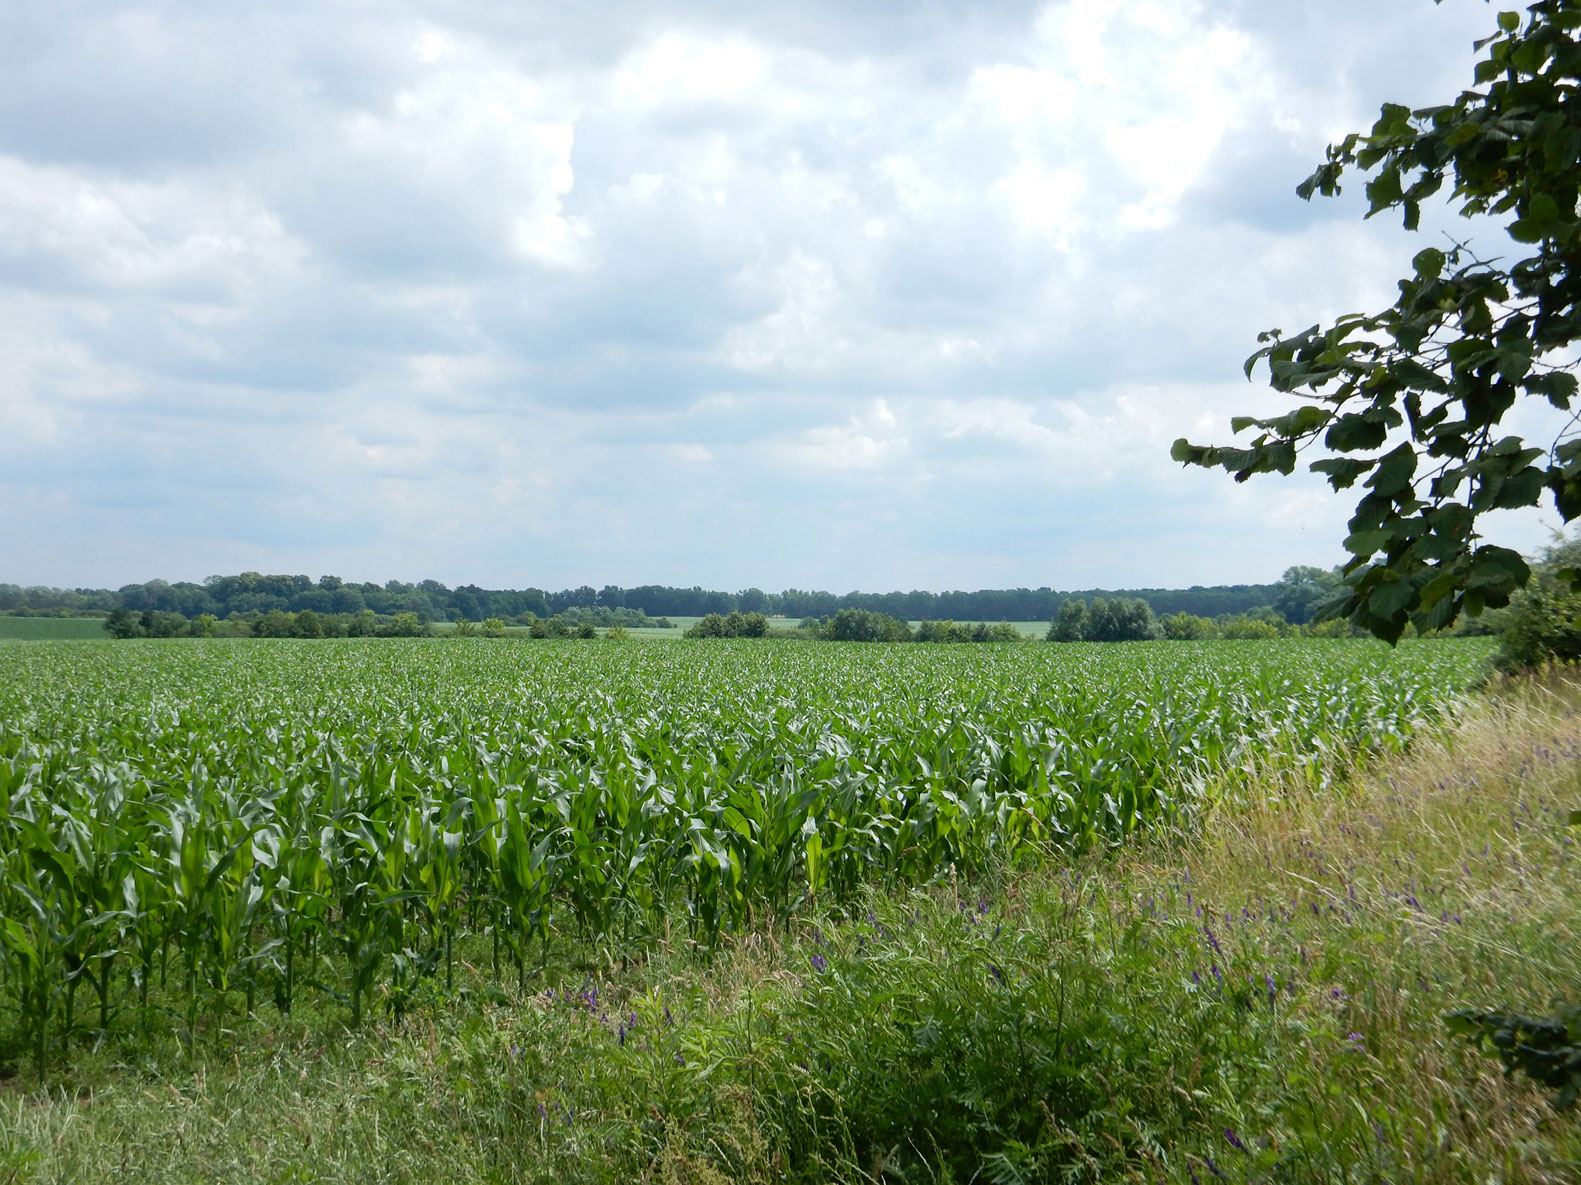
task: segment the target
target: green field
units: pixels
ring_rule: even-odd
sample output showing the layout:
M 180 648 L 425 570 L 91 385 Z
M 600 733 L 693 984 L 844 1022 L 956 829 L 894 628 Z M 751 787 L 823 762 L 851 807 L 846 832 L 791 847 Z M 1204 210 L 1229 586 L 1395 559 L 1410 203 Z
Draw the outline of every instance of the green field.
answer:
M 437 640 L 93 642 L 0 649 L 0 1181 L 554 1181 L 1205 1180 L 1550 1181 L 1581 1165 L 1575 1125 L 1443 1030 L 1446 1010 L 1511 1002 L 1541 1009 L 1576 983 L 1577 867 L 1563 824 L 1581 748 L 1574 687 L 1470 697 L 1492 646 L 1476 638 L 1383 645 L 1346 640 L 994 647 Z
M 7 959 L 3 984 L 43 1061 L 65 1024 L 53 986 L 71 966 L 104 964 L 100 1006 L 179 947 L 192 1016 L 242 993 L 282 993 L 287 1006 L 304 984 L 340 983 L 356 1024 L 371 993 L 409 993 L 441 956 L 450 982 L 454 942 L 489 934 L 492 964 L 525 975 L 562 933 L 642 943 L 678 931 L 709 947 L 765 916 L 786 918 L 823 896 L 847 900 L 868 883 L 923 883 L 950 869 L 967 874 L 1055 846 L 1082 850 L 1182 816 L 1210 776 L 1280 757 L 1317 762 L 1333 752 L 1397 750 L 1479 673 L 1485 646 L 1425 641 L 1392 653 L 1380 644 L 1327 642 L 927 648 L 844 645 L 529 643 L 504 640 L 297 642 L 231 641 L 17 647 L 0 654 L 0 794 L 10 807 L 0 822 L 0 911 L 26 921 L 34 961 Z
M 106 636 L 101 618 L 59 618 L 0 615 L 0 641 L 13 640 L 70 640 L 101 639 Z

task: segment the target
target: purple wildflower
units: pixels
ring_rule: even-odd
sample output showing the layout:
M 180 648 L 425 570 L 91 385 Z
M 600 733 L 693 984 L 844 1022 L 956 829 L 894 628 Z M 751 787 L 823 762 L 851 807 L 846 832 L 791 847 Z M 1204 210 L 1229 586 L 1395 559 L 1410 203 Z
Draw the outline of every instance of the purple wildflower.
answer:
M 1239 1151 L 1245 1151 L 1246 1149 L 1244 1144 L 1234 1131 L 1227 1126 L 1224 1130 L 1224 1135 L 1226 1139 L 1232 1147 Z

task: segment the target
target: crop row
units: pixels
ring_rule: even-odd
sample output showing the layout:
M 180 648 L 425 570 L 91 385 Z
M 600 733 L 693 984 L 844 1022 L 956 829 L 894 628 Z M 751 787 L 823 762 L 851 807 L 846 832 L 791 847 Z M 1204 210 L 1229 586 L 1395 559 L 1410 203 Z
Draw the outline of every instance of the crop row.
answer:
M 203 1012 L 270 999 L 284 1012 L 306 991 L 343 999 L 357 1024 L 374 995 L 398 1012 L 428 977 L 452 984 L 456 942 L 474 942 L 524 978 L 558 933 L 635 943 L 674 930 L 702 941 L 874 879 L 921 880 L 1041 849 L 1116 840 L 1179 809 L 1209 775 L 1283 753 L 1319 763 L 1335 750 L 1397 748 L 1476 677 L 1485 653 L 1476 644 L 1423 642 L 1392 652 L 1368 642 L 949 649 L 594 643 L 549 649 L 457 639 L 415 642 L 58 644 L 0 649 L 0 987 L 39 1064 L 82 1027 L 175 1005 L 190 1032 Z

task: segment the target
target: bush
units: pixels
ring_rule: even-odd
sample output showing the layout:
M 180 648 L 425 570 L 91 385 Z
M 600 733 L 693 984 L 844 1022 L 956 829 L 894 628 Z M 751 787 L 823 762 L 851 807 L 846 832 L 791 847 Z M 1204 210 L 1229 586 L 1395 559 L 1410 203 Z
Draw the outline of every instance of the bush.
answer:
M 481 631 L 485 637 L 495 638 L 503 636 L 506 627 L 504 621 L 496 616 L 484 620 L 481 624 Z
M 321 638 L 325 636 L 326 632 L 324 625 L 318 614 L 311 610 L 303 610 L 295 615 L 292 632 L 294 636 L 302 638 Z
M 727 616 L 716 613 L 707 614 L 682 636 L 689 638 L 765 637 L 768 632 L 768 620 L 762 613 L 748 613 L 732 612 Z
M 271 610 L 253 621 L 251 629 L 253 637 L 270 638 L 283 638 L 295 636 L 295 623 L 294 616 L 277 610 Z
M 842 641 L 880 642 L 911 641 L 911 633 L 907 624 L 883 613 L 848 608 L 839 610 L 824 629 L 824 637 L 829 640 Z
M 103 622 L 103 629 L 113 637 L 119 639 L 129 639 L 145 636 L 138 617 L 124 607 L 118 606 L 110 612 Z
M 1165 638 L 1172 640 L 1202 640 L 1212 637 L 1215 632 L 1214 623 L 1209 619 L 1181 611 L 1164 618 L 1160 622 Z
M 1278 626 L 1269 621 L 1241 616 L 1221 622 L 1220 631 L 1222 638 L 1237 640 L 1263 640 L 1279 638 L 1281 632 Z
M 1139 598 L 1133 599 L 1117 598 L 1107 601 L 1097 597 L 1088 611 L 1083 635 L 1085 640 L 1105 642 L 1152 640 L 1160 638 L 1164 635 L 1147 602 Z
M 414 612 L 404 612 L 395 615 L 388 623 L 380 626 L 378 630 L 378 636 L 387 637 L 411 637 L 426 636 L 431 632 L 428 626 Z
M 1503 612 L 1504 628 L 1495 662 L 1502 671 L 1513 671 L 1535 667 L 1548 662 L 1573 662 L 1581 658 L 1581 595 L 1559 576 L 1560 570 L 1581 566 L 1581 537 L 1557 543 L 1548 549 L 1535 567 L 1531 582 L 1513 596 L 1509 608 Z

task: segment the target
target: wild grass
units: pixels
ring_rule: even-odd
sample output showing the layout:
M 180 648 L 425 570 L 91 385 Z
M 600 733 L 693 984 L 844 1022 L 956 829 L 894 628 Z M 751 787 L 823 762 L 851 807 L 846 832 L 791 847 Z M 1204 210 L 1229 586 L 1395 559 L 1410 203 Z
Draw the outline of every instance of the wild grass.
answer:
M 467 951 L 454 993 L 430 980 L 404 1016 L 348 1033 L 338 1010 L 216 1021 L 191 1045 L 156 1025 L 81 1049 L 44 1089 L 22 1070 L 0 1090 L 0 1182 L 179 1181 L 957 1181 L 1566 1182 L 1581 1176 L 1581 1123 L 1448 1033 L 1441 1018 L 1454 1007 L 1511 1005 L 1532 1012 L 1581 995 L 1577 862 L 1566 811 L 1581 804 L 1581 685 L 1556 675 L 1492 686 L 1461 719 L 1362 769 L 1274 767 L 1229 787 L 1191 824 L 1072 862 L 1053 855 L 972 880 L 868 895 L 850 908 L 727 936 L 711 956 L 679 938 L 639 953 L 605 942 L 567 949 L 525 995 L 487 975 L 487 951 Z

